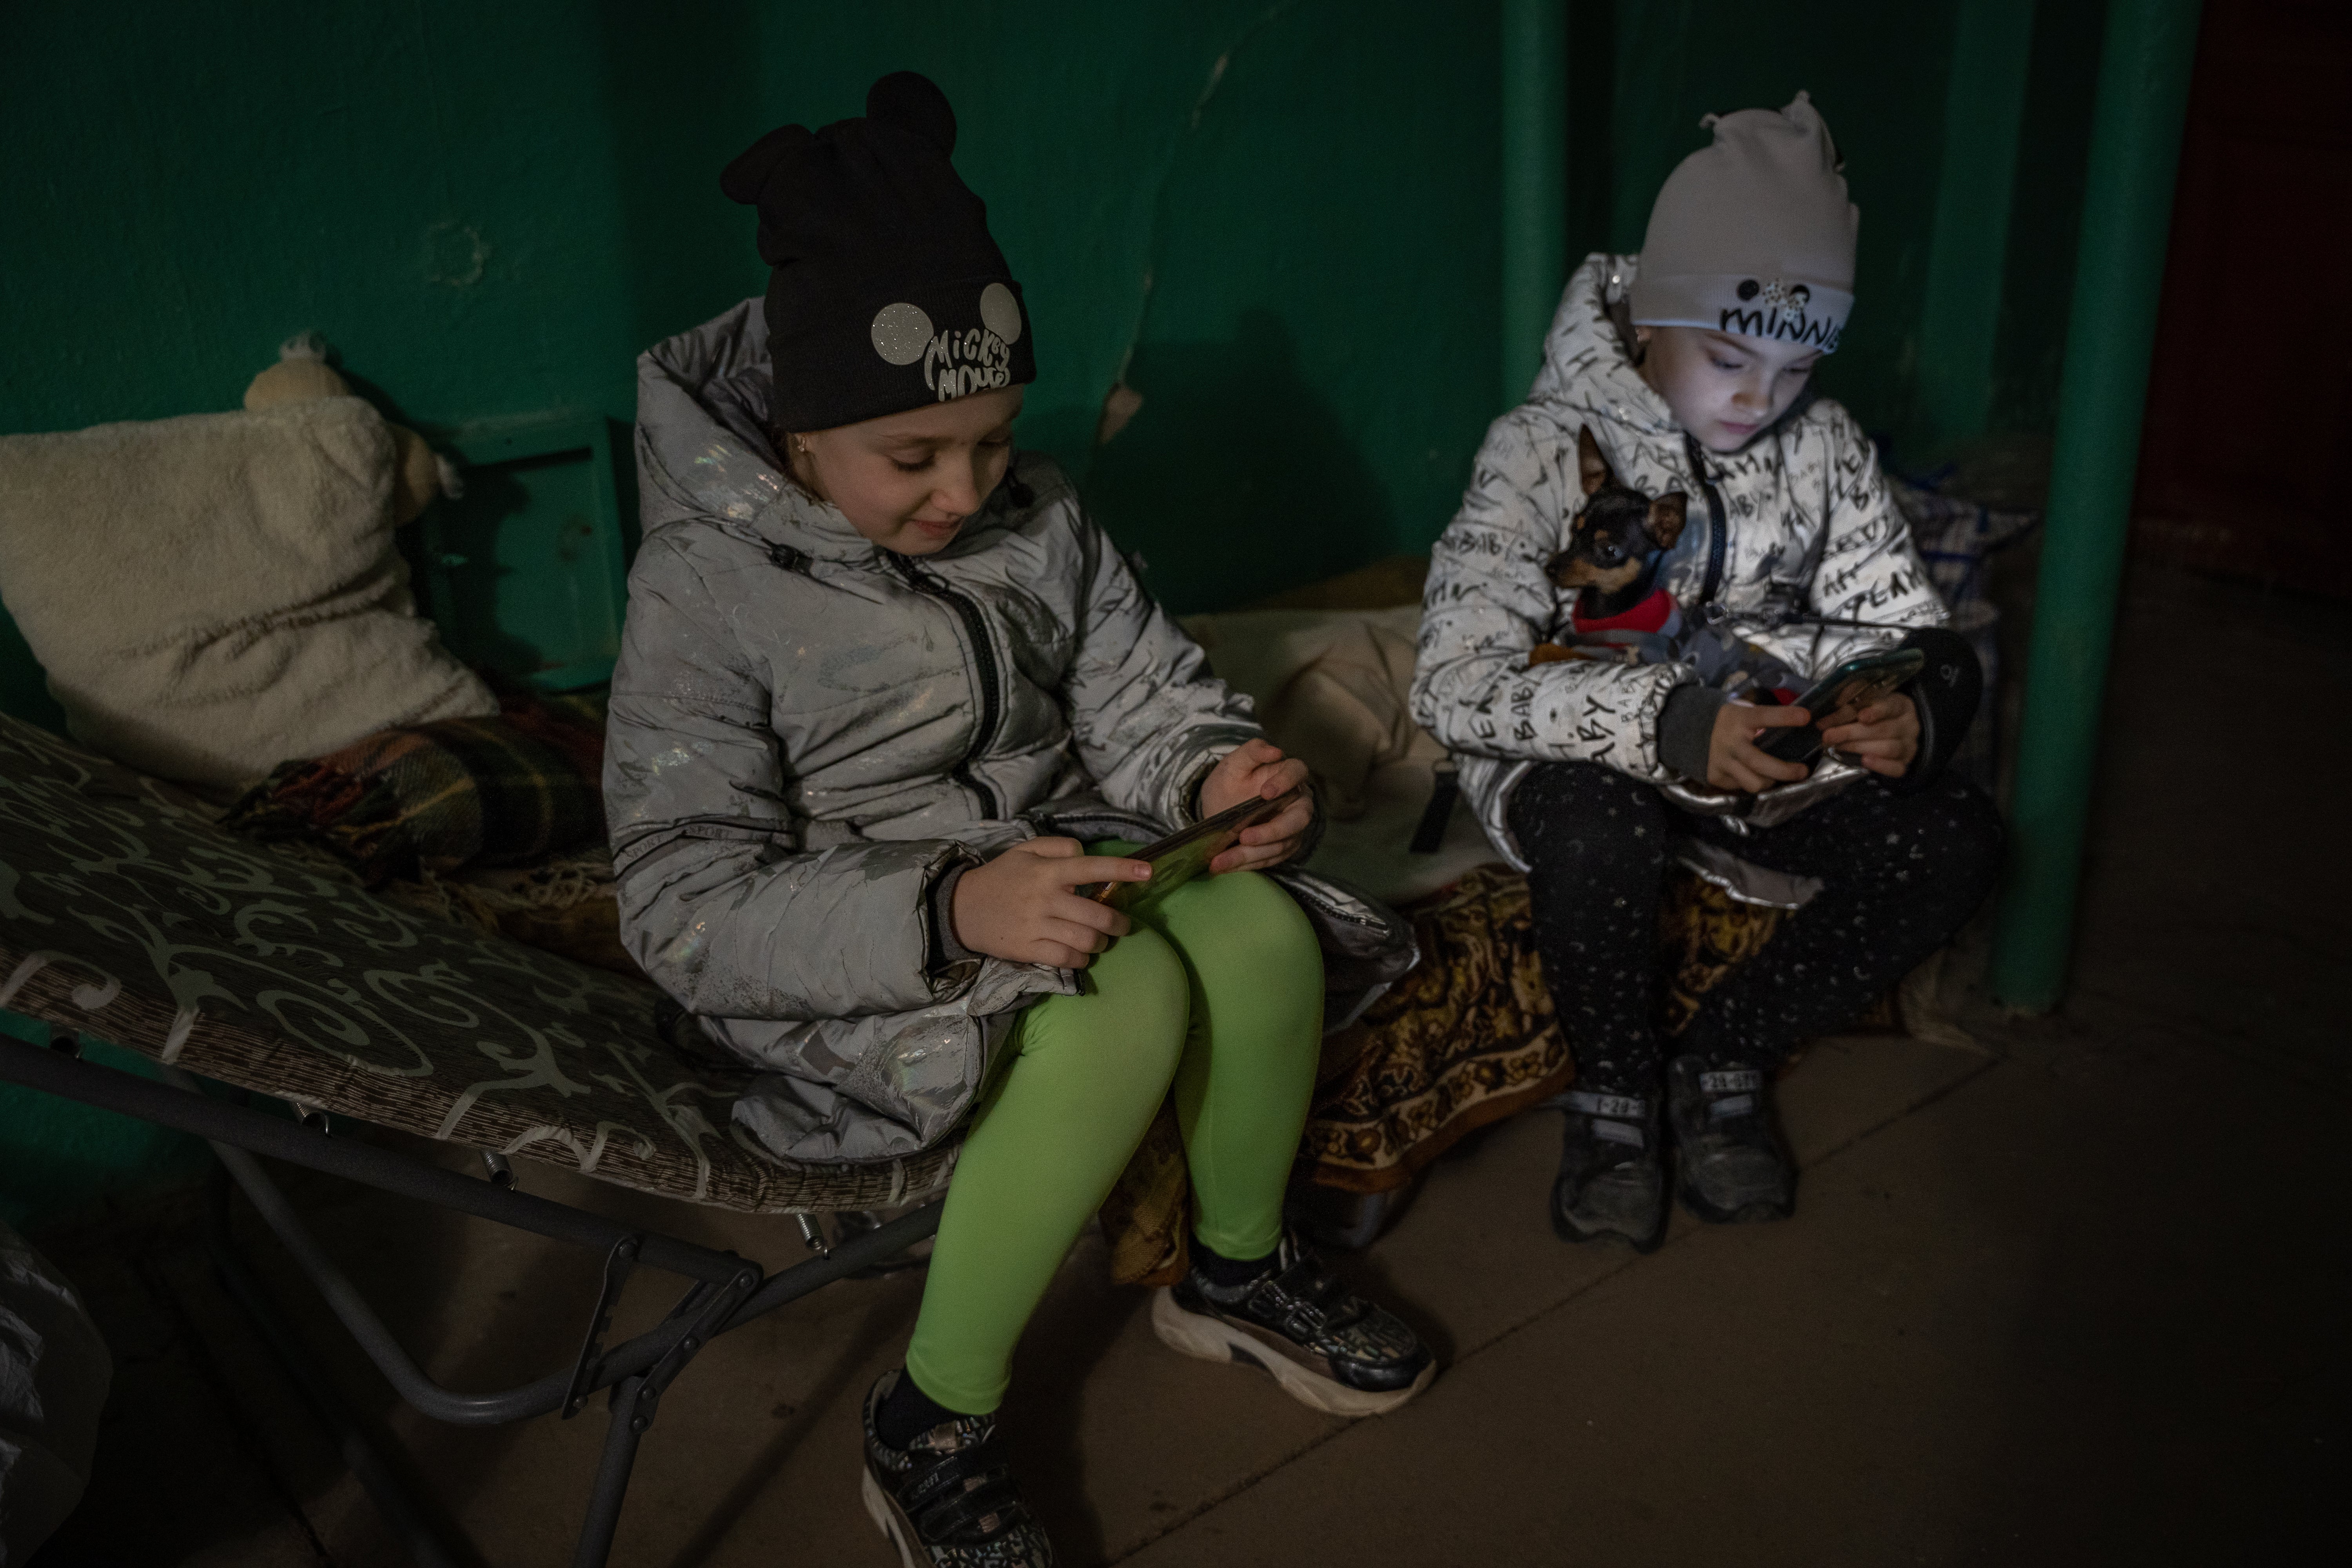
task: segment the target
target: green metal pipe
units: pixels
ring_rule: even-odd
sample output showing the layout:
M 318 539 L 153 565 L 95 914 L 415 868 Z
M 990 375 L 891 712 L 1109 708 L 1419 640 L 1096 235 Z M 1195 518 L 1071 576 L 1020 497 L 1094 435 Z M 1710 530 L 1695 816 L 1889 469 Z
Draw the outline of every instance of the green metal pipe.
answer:
M 1502 332 L 1500 373 L 1503 407 L 1523 402 L 1541 363 L 1542 343 L 1567 278 L 1566 0 L 1503 0 L 1501 18 L 1502 209 Z
M 2121 570 L 2125 551 L 2182 126 L 2195 49 L 2200 0 L 2111 0 L 2098 80 L 2029 666 L 2023 723 L 2011 816 L 2011 863 L 2000 909 L 1992 970 L 1993 994 L 2005 1005 L 2033 1013 L 2054 1008 L 2063 994 Z

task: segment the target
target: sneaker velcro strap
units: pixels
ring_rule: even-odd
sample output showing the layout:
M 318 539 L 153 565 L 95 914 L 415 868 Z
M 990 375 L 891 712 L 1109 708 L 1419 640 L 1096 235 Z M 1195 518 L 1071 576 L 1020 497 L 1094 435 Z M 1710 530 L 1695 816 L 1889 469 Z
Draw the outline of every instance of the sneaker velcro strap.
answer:
M 1646 1120 L 1647 1101 L 1643 1097 L 1604 1094 L 1584 1091 L 1570 1091 L 1562 1098 L 1570 1109 L 1583 1115 L 1634 1121 Z
M 1646 1146 L 1646 1137 L 1642 1128 L 1631 1123 L 1595 1116 L 1591 1122 L 1593 1135 L 1601 1140 L 1639 1149 Z
M 1258 1310 L 1248 1314 L 1297 1342 L 1305 1342 L 1329 1329 L 1349 1324 L 1365 1310 L 1365 1304 L 1350 1297 L 1344 1283 L 1329 1272 L 1317 1254 L 1303 1250 L 1289 1267 L 1260 1286 L 1251 1305 Z
M 927 1542 L 980 1542 L 1024 1520 L 1024 1501 L 1002 1455 L 995 1455 L 995 1464 L 960 1477 L 922 1477 L 925 1485 L 910 1489 L 898 1500 Z M 919 1502 L 911 1494 L 921 1489 L 928 1502 Z
M 1758 1101 L 1753 1094 L 1741 1094 L 1712 1101 L 1709 1105 L 1708 1113 L 1711 1120 L 1723 1121 L 1753 1114 Z
M 1711 1094 L 1753 1093 L 1763 1088 L 1763 1075 L 1759 1069 L 1748 1068 L 1702 1072 L 1699 1077 L 1699 1086 L 1703 1093 Z
M 973 1544 L 986 1541 L 1022 1521 L 1025 1516 L 1024 1506 L 1008 1476 L 943 1501 L 916 1518 L 919 1531 L 928 1542 Z
M 961 1497 L 1010 1478 L 1010 1468 L 1001 1448 L 992 1439 L 952 1453 L 920 1466 L 898 1490 L 898 1500 L 910 1514 L 917 1514 L 946 1499 Z

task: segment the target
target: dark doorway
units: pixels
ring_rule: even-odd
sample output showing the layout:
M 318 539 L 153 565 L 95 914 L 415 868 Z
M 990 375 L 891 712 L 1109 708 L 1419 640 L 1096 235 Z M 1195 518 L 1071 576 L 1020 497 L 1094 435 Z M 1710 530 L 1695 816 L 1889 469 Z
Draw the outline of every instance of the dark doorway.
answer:
M 2134 554 L 2280 587 L 2352 598 L 2352 547 L 2338 471 L 2352 406 L 2352 316 L 2341 296 L 2352 269 L 2352 131 L 2343 112 L 2345 83 L 2352 79 L 2352 10 L 2338 0 L 2231 0 L 2206 5 L 2188 116 L 2137 489 Z

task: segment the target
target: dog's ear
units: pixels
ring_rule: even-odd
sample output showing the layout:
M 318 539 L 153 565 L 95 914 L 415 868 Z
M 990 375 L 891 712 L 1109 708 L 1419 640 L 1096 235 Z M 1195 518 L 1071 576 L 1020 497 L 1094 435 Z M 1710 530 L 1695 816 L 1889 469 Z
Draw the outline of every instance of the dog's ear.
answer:
M 1615 484 L 1616 478 L 1588 426 L 1580 427 L 1578 441 L 1579 466 L 1583 492 L 1589 497 L 1607 484 Z
M 1686 523 L 1686 497 L 1683 491 L 1672 491 L 1649 503 L 1645 529 L 1661 550 L 1672 549 Z

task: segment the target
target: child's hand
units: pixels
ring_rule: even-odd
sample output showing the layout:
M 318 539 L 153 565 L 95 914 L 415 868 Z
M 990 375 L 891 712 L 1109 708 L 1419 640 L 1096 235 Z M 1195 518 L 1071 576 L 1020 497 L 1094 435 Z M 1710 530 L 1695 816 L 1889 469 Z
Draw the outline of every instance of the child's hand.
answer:
M 1776 784 L 1803 779 L 1811 770 L 1804 764 L 1783 761 L 1762 752 L 1754 742 L 1766 730 L 1801 727 L 1811 723 L 1811 715 L 1802 707 L 1747 704 L 1734 700 L 1726 702 L 1717 711 L 1710 742 L 1707 782 L 1716 788 L 1759 792 Z
M 1822 731 L 1824 742 L 1853 756 L 1866 768 L 1888 777 L 1901 777 L 1916 753 L 1920 727 L 1915 705 L 1906 693 L 1896 692 L 1881 697 L 1843 723 L 1843 715 L 1833 715 Z
M 1149 881 L 1150 864 L 1133 859 L 1087 856 L 1078 841 L 1066 837 L 1040 837 L 1015 846 L 961 876 L 953 890 L 951 916 L 958 939 L 970 950 L 996 957 L 1066 969 L 1086 968 L 1093 955 L 1132 929 L 1128 915 L 1071 891 L 1076 886 L 1109 881 Z
M 1234 845 L 1210 860 L 1212 873 L 1269 868 L 1292 857 L 1313 818 L 1313 799 L 1307 786 L 1308 770 L 1303 761 L 1286 760 L 1281 751 L 1265 739 L 1252 739 L 1223 758 L 1199 788 L 1202 816 L 1210 816 L 1255 798 L 1274 799 L 1296 787 L 1299 797 L 1276 816 L 1242 831 Z

